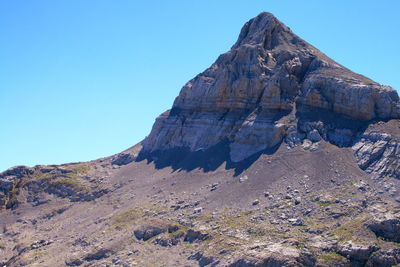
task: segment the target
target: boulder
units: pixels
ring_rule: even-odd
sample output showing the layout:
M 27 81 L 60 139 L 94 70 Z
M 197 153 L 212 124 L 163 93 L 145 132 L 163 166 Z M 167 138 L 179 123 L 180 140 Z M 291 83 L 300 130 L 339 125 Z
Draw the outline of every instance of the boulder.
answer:
M 313 142 L 318 142 L 322 139 L 318 131 L 319 130 L 314 129 L 308 133 L 307 134 L 307 139 L 308 139 Z
M 367 223 L 368 228 L 371 230 L 378 236 L 389 241 L 395 242 L 399 242 L 400 244 L 400 217 L 397 213 L 397 215 L 390 213 L 385 213 L 379 216 L 375 216 L 371 221 Z
M 151 238 L 167 231 L 168 230 L 161 227 L 149 225 L 144 225 L 133 231 L 134 236 L 139 240 L 141 240 L 145 241 Z
M 375 174 L 379 177 L 389 176 L 400 179 L 400 141 L 389 134 L 372 131 L 362 134 L 356 143 L 352 147 L 359 167 L 369 173 Z
M 352 261 L 364 263 L 367 261 L 372 253 L 378 249 L 374 246 L 370 244 L 360 244 L 353 241 L 348 241 L 346 242 L 338 245 L 338 253 L 343 256 L 348 258 Z

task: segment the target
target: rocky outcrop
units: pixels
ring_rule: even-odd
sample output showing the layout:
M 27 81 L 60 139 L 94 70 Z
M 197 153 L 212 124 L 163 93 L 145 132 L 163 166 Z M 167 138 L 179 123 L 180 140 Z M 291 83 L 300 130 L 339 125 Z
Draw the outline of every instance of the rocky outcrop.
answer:
M 133 231 L 134 236 L 139 240 L 141 240 L 145 241 L 151 238 L 167 231 L 167 230 L 164 226 L 164 228 L 157 226 L 147 225 L 145 225 L 141 227 L 140 228 Z
M 316 261 L 314 257 L 309 253 L 305 251 L 294 248 L 289 246 L 285 246 L 281 244 L 276 243 L 263 247 L 262 245 L 262 251 L 256 251 L 252 250 L 246 251 L 245 255 L 240 256 L 232 263 L 227 266 L 232 267 L 242 267 L 247 266 L 258 267 L 265 266 L 269 267 L 278 266 L 314 266 Z
M 15 207 L 18 203 L 17 196 L 19 189 L 21 178 L 34 172 L 33 169 L 25 166 L 17 166 L 9 169 L 1 173 L 0 174 L 0 210 L 3 208 L 11 208 Z
M 132 155 L 128 153 L 119 153 L 121 154 L 117 154 L 114 158 L 113 156 L 111 163 L 115 165 L 119 165 L 120 166 L 128 164 L 131 162 L 133 162 L 136 158 Z
M 92 201 L 111 191 L 110 189 L 101 186 L 88 176 L 90 167 L 84 164 L 72 164 L 67 168 L 60 166 L 46 166 L 38 165 L 32 168 L 24 166 L 17 166 L 9 169 L 0 174 L 0 210 L 14 208 L 23 202 L 28 202 L 34 205 L 40 205 L 46 202 L 49 194 L 62 198 L 67 198 L 71 201 L 75 202 L 80 201 Z
M 143 148 L 140 154 L 151 157 L 151 153 L 177 148 L 183 148 L 189 151 L 202 151 L 222 142 L 229 142 L 229 160 L 239 162 L 258 152 L 275 147 L 285 140 L 292 144 L 301 143 L 306 136 L 316 143 L 321 138 L 340 146 L 351 146 L 358 133 L 360 124 L 373 120 L 400 119 L 400 104 L 398 95 L 392 87 L 380 85 L 363 76 L 354 73 L 330 59 L 315 48 L 295 35 L 291 30 L 269 13 L 262 13 L 244 25 L 237 41 L 228 52 L 221 55 L 212 66 L 191 80 L 183 87 L 172 108 L 158 117 L 149 136 L 142 142 Z M 304 118 L 310 118 L 309 114 L 319 116 L 316 121 L 322 124 L 317 128 L 311 128 L 307 131 L 299 130 L 303 125 Z M 335 122 L 343 118 L 349 123 L 339 126 Z
M 389 134 L 380 132 L 371 132 L 362 134 L 360 139 L 353 147 L 357 162 L 361 169 L 374 174 L 380 177 L 389 176 L 400 179 L 400 142 L 394 138 Z
M 400 214 L 385 213 L 379 216 L 375 216 L 372 220 L 372 221 L 368 223 L 368 228 L 373 231 L 376 235 L 386 240 L 400 243 Z
M 4 192 L 5 193 L 9 192 L 18 180 L 19 179 L 25 176 L 33 173 L 33 169 L 30 168 L 25 166 L 17 166 L 9 169 L 1 173 L 0 174 L 0 191 Z
M 345 243 L 340 245 L 338 249 L 338 253 L 343 256 L 350 259 L 353 262 L 357 262 L 361 264 L 365 264 L 369 258 L 372 253 L 378 249 L 372 245 L 365 245 L 356 243 L 352 241 L 349 241 Z
M 400 249 L 392 249 L 388 250 L 379 250 L 373 253 L 372 254 L 369 259 L 366 265 L 366 266 L 370 267 L 377 266 L 398 266 L 396 265 L 400 263 Z

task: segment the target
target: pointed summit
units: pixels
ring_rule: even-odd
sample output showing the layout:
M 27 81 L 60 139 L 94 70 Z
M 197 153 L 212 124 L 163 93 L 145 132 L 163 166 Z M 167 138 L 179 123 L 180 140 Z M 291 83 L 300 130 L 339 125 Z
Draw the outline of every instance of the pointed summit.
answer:
M 150 134 L 143 142 L 142 154 L 146 155 L 177 148 L 192 152 L 207 149 L 222 143 L 229 145 L 229 161 L 239 162 L 257 153 L 275 147 L 285 140 L 290 143 L 293 136 L 297 136 L 296 142 L 303 140 L 309 131 L 316 130 L 319 135 L 327 141 L 339 146 L 350 146 L 362 128 L 372 120 L 400 119 L 400 104 L 398 95 L 393 88 L 381 85 L 361 75 L 352 72 L 334 61 L 300 38 L 270 13 L 264 12 L 244 24 L 237 41 L 228 52 L 221 55 L 212 66 L 188 82 L 182 89 L 171 110 L 162 114 L 156 121 Z
M 276 39 L 277 31 L 282 30 L 284 26 L 271 13 L 263 12 L 256 17 L 247 22 L 242 28 L 239 36 L 237 41 L 232 48 L 233 49 L 237 48 L 241 45 L 246 45 L 244 44 L 253 45 L 262 45 L 270 47 L 273 40 Z
M 306 46 L 307 44 L 299 38 L 287 27 L 281 22 L 272 14 L 267 12 L 262 12 L 257 16 L 246 23 L 242 28 L 239 36 L 237 42 L 233 45 L 232 49 L 235 49 L 242 45 L 246 45 L 261 46 L 265 49 L 270 50 L 277 46 L 281 45 L 286 46 Z
M 0 173 L 0 266 L 223 266 L 227 267 L 252 266 L 400 266 L 400 124 L 399 115 L 399 98 L 393 89 L 378 84 L 341 66 L 298 37 L 269 13 L 262 13 L 244 26 L 237 42 L 231 50 L 221 55 L 214 64 L 191 80 L 183 87 L 172 108 L 158 117 L 150 135 L 142 142 L 115 155 L 86 162 L 30 167 L 18 166 Z

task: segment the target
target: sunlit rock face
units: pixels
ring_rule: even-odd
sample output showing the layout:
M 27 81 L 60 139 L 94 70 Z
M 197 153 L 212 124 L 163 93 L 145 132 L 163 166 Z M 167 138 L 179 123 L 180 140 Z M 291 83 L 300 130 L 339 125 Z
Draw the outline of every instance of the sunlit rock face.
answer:
M 224 140 L 228 140 L 230 144 L 230 160 L 238 162 L 256 153 L 278 145 L 296 128 L 305 128 L 299 124 L 301 114 L 320 113 L 326 112 L 357 121 L 384 120 L 400 118 L 400 108 L 399 97 L 393 88 L 380 85 L 365 77 L 354 73 L 330 59 L 315 48 L 297 36 L 270 13 L 261 13 L 243 26 L 237 41 L 229 51 L 219 56 L 215 63 L 191 80 L 183 87 L 172 108 L 158 117 L 149 136 L 142 142 L 144 154 L 179 147 L 193 151 L 204 150 Z M 332 143 L 339 142 L 348 135 L 351 140 L 342 144 L 349 146 L 356 134 L 352 128 L 347 135 L 345 127 L 337 133 L 323 125 L 317 129 L 327 142 L 332 136 Z M 300 132 L 300 136 L 306 136 L 308 132 Z M 308 131 L 313 131 L 316 127 L 311 127 Z

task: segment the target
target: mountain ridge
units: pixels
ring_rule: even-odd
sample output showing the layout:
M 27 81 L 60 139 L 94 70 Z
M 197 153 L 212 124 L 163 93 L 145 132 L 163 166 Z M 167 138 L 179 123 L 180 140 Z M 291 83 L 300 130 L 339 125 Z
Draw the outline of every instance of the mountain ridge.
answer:
M 212 66 L 191 80 L 183 87 L 172 108 L 158 117 L 149 136 L 140 143 L 115 155 L 91 161 L 57 165 L 17 166 L 0 173 L 0 266 L 7 266 L 221 266 L 230 267 L 317 266 L 395 266 L 400 264 L 400 138 L 399 97 L 391 87 L 382 86 L 341 66 L 295 35 L 270 13 L 262 13 L 244 25 L 237 41 L 228 52 L 221 55 Z

